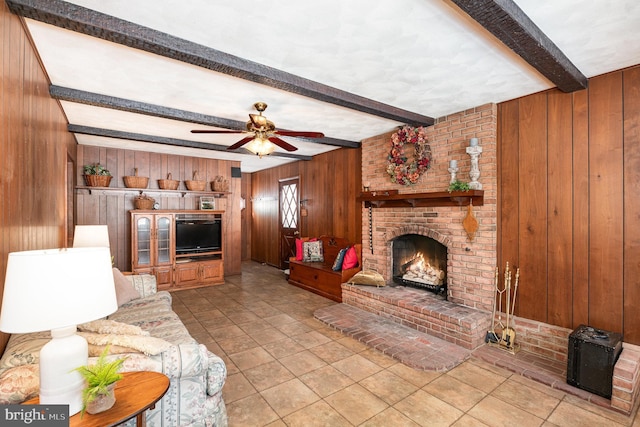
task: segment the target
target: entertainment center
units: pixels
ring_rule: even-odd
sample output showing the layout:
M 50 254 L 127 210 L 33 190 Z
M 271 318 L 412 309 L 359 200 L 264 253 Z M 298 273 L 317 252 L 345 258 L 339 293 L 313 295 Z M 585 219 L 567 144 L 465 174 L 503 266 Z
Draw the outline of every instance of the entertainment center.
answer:
M 223 248 L 223 211 L 191 210 L 131 210 L 132 273 L 137 274 L 153 274 L 156 278 L 158 289 L 163 290 L 183 289 L 224 283 Z

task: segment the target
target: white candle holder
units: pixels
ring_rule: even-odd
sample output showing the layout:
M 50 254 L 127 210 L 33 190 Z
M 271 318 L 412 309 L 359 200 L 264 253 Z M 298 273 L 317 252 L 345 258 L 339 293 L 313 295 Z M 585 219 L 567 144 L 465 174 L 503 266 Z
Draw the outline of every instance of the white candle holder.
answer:
M 456 180 L 456 175 L 459 169 L 458 167 L 449 167 L 448 170 L 451 175 L 450 182 L 450 184 L 453 184 Z
M 466 153 L 470 155 L 471 159 L 470 179 L 469 188 L 475 190 L 482 190 L 482 184 L 478 180 L 480 176 L 479 164 L 478 163 L 479 157 L 482 152 L 482 147 L 477 145 L 477 138 L 472 138 L 471 145 L 466 148 Z

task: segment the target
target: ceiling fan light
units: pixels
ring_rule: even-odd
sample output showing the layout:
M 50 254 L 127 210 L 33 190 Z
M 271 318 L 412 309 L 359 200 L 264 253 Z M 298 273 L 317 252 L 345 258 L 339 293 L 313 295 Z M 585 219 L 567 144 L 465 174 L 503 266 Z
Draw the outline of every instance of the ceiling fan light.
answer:
M 246 149 L 260 157 L 271 154 L 275 151 L 275 145 L 266 138 L 261 137 L 257 136 L 247 144 Z

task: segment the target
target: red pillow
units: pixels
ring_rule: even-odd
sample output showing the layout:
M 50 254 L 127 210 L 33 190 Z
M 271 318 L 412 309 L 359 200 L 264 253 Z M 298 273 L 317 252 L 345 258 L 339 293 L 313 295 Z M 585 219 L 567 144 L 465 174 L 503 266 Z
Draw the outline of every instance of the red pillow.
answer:
M 351 246 L 347 251 L 344 257 L 342 268 L 342 270 L 345 270 L 353 268 L 357 266 L 358 266 L 358 259 L 356 250 L 354 246 Z
M 296 238 L 295 243 L 296 250 L 295 257 L 296 260 L 301 261 L 303 260 L 303 241 L 300 239 Z

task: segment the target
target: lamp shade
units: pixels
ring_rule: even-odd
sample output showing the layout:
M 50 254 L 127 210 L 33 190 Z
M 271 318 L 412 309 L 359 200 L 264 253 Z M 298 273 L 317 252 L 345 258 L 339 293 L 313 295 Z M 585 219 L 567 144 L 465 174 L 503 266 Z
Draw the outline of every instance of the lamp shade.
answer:
M 73 247 L 110 247 L 108 229 L 107 225 L 75 225 Z
M 270 141 L 266 137 L 256 136 L 253 140 L 249 142 L 245 148 L 251 152 L 261 157 L 273 153 L 275 150 L 275 145 Z
M 54 249 L 18 252 L 9 253 L 8 257 L 2 305 L 0 313 L 0 330 L 10 333 L 28 333 L 72 326 L 100 318 L 117 311 L 117 305 L 109 247 L 88 247 L 84 248 Z

